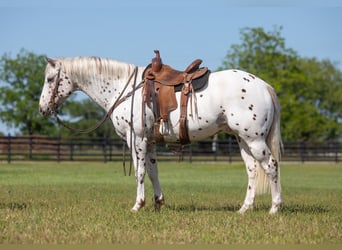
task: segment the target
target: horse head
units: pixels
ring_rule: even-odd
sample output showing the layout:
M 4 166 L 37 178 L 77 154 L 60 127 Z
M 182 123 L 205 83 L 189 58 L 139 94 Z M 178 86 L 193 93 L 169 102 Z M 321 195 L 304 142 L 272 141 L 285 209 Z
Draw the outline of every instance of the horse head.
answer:
M 44 85 L 42 91 L 39 103 L 39 111 L 44 115 L 57 114 L 58 107 L 62 104 L 65 99 L 73 92 L 74 88 L 73 84 L 69 78 L 66 72 L 63 70 L 61 61 L 57 59 L 46 58 L 48 63 L 47 64 L 45 71 Z

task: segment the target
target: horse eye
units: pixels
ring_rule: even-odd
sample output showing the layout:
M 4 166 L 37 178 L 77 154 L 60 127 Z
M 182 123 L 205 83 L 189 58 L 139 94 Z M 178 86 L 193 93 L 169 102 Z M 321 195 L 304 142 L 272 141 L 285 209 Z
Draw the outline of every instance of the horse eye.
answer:
M 47 80 L 48 82 L 52 82 L 54 80 L 54 76 L 52 77 L 48 77 Z

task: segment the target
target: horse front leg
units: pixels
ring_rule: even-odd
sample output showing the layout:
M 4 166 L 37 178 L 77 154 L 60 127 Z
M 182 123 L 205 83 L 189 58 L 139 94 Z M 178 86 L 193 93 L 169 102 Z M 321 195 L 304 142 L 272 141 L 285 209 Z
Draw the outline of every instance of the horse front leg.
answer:
M 157 211 L 159 211 L 161 206 L 165 204 L 163 193 L 162 195 L 162 190 L 160 185 L 158 175 L 157 160 L 156 147 L 155 142 L 152 142 L 148 144 L 146 158 L 147 168 L 147 172 L 150 179 L 152 183 L 154 191 L 154 195 L 155 209 Z
M 135 143 L 133 143 L 134 146 L 132 150 L 132 157 L 134 165 L 135 170 L 135 174 L 137 186 L 137 193 L 136 200 L 135 204 L 131 210 L 132 212 L 136 212 L 140 209 L 145 206 L 145 195 L 144 180 L 145 176 L 146 158 L 146 148 L 147 142 L 146 144 L 146 139 L 135 138 Z

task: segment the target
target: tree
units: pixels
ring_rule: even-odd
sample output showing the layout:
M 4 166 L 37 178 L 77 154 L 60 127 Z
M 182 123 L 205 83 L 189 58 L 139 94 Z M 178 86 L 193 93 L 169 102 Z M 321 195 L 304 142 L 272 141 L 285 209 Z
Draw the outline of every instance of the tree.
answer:
M 96 103 L 89 99 L 83 99 L 76 102 L 74 101 L 70 102 L 66 102 L 60 109 L 63 114 L 68 117 L 73 119 L 66 123 L 70 126 L 74 128 L 83 130 L 88 129 L 96 125 L 105 116 L 106 112 L 100 107 Z M 111 120 L 107 119 L 102 126 L 98 128 L 94 131 L 90 133 L 82 136 L 95 137 L 117 137 Z M 66 129 L 64 129 L 63 132 L 68 135 L 73 135 L 73 132 Z
M 342 72 L 336 68 L 336 66 L 328 60 L 320 61 L 314 58 L 302 58 L 292 49 L 286 47 L 285 40 L 281 35 L 282 27 L 274 27 L 274 31 L 266 32 L 261 28 L 245 28 L 241 30 L 241 44 L 232 45 L 219 70 L 230 68 L 241 68 L 258 76 L 270 84 L 276 89 L 282 109 L 281 120 L 282 135 L 284 140 L 308 140 L 315 141 L 319 140 L 340 139 L 342 134 L 341 125 L 342 119 L 341 115 L 342 111 Z
M 45 118 L 38 112 L 39 100 L 44 80 L 44 72 L 46 64 L 45 55 L 36 55 L 23 49 L 15 58 L 11 58 L 9 54 L 4 54 L 0 59 L 0 119 L 8 125 L 19 129 L 22 134 L 43 134 L 51 136 L 69 136 L 74 134 L 60 125 L 58 125 L 53 117 Z M 74 101 L 75 97 L 73 94 L 64 104 L 60 109 L 59 114 L 72 122 L 66 122 L 71 126 L 80 129 L 86 129 L 91 127 L 99 121 L 106 114 L 103 110 L 93 102 L 88 99 Z M 99 128 L 88 136 L 115 136 L 113 125 L 109 119 Z
M 5 54 L 1 57 L 0 62 L 0 119 L 9 126 L 17 128 L 24 134 L 45 133 L 51 135 L 53 131 L 55 131 L 53 124 L 48 119 L 44 119 L 38 112 L 38 105 L 42 86 L 44 79 L 44 70 L 46 63 L 45 58 L 42 54 L 38 56 L 33 53 L 22 49 L 13 60 L 9 54 Z

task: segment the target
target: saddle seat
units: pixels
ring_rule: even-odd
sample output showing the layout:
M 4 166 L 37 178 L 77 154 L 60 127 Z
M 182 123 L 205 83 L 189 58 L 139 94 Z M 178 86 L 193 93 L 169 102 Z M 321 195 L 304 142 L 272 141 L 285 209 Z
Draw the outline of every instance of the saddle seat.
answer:
M 162 64 L 159 51 L 155 49 L 156 57 L 152 59 L 151 70 L 147 72 L 146 78 L 167 86 L 175 86 L 189 82 L 194 79 L 196 79 L 204 75 L 208 70 L 206 67 L 202 68 L 198 68 L 202 62 L 202 59 L 197 59 L 192 62 L 184 71 L 181 71 L 174 69 L 168 65 Z
M 183 71 L 176 70 L 168 65 L 162 64 L 159 51 L 155 50 L 156 57 L 152 59 L 151 65 L 147 67 L 143 76 L 145 80 L 143 94 L 144 92 L 144 101 L 149 107 L 152 99 L 154 112 L 157 122 L 157 130 L 155 127 L 155 136 L 158 141 L 162 141 L 163 135 L 159 134 L 158 133 L 160 125 L 168 122 L 168 117 L 170 112 L 177 109 L 178 105 L 175 94 L 176 91 L 181 91 L 180 106 L 179 133 L 180 134 L 179 139 L 182 145 L 190 143 L 186 122 L 188 97 L 194 90 L 192 84 L 193 80 L 204 78 L 204 81 L 200 81 L 202 86 L 206 83 L 210 72 L 207 67 L 199 68 L 199 67 L 203 60 L 197 59 L 194 61 Z

